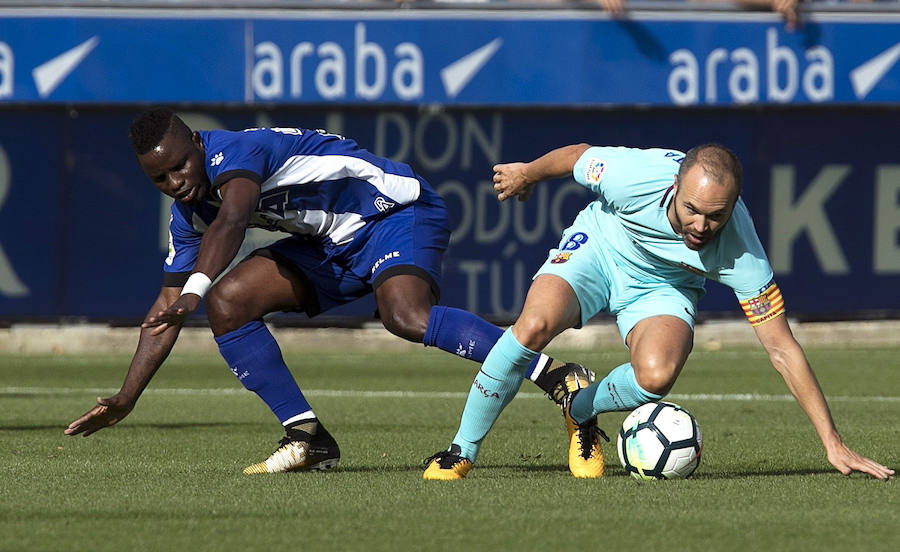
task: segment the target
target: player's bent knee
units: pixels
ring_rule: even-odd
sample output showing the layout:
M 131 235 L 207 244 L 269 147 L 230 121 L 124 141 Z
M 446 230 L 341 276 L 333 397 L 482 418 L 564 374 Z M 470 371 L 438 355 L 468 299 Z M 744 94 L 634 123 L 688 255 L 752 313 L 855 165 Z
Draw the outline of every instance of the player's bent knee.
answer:
M 634 369 L 635 379 L 640 387 L 644 390 L 648 392 L 663 396 L 667 394 L 674 384 L 680 369 L 677 363 L 659 359 L 648 359 L 637 363 L 632 359 L 632 365 Z
M 248 313 L 241 295 L 234 285 L 230 285 L 226 282 L 219 282 L 211 288 L 205 300 L 205 306 L 211 329 L 215 335 L 220 335 L 237 329 L 256 318 L 252 313 Z
M 424 338 L 428 323 L 428 312 L 424 310 L 411 310 L 405 311 L 395 310 L 387 313 L 381 313 L 383 325 L 388 331 L 397 336 L 412 342 L 421 343 Z
M 518 342 L 523 346 L 534 351 L 539 351 L 548 345 L 554 336 L 552 327 L 546 319 L 539 317 L 520 317 L 514 325 L 513 332 Z

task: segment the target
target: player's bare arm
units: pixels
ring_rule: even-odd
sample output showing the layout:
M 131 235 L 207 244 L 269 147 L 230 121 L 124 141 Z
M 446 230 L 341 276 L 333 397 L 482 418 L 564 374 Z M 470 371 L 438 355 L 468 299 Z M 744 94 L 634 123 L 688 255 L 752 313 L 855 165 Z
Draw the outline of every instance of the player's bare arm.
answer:
M 767 352 L 773 366 L 781 375 L 790 391 L 813 424 L 825 448 L 828 461 L 842 474 L 847 475 L 854 471 L 862 472 L 879 479 L 889 479 L 895 471 L 872 460 L 859 455 L 844 444 L 836 428 L 823 393 L 801 347 L 792 334 L 785 316 L 780 315 L 754 327 L 759 340 Z
M 495 190 L 498 194 L 498 200 L 502 201 L 515 196 L 521 201 L 527 201 L 530 196 L 535 185 L 543 180 L 566 177 L 572 174 L 576 162 L 590 146 L 582 143 L 563 147 L 551 151 L 537 159 L 527 163 L 520 162 L 504 164 L 498 164 L 493 167 L 494 174 L 493 181 Z
M 143 391 L 173 347 L 181 327 L 174 326 L 155 334 L 146 328 L 142 328 L 137 348 L 122 386 L 119 392 L 108 398 L 97 397 L 97 403 L 94 407 L 70 424 L 63 432 L 67 435 L 76 435 L 81 434 L 86 437 L 99 430 L 117 423 L 129 414 Z M 172 304 L 178 299 L 181 289 L 176 287 L 163 287 L 148 313 L 147 318 Z
M 202 274 L 212 281 L 224 271 L 235 257 L 243 241 L 250 218 L 258 203 L 260 190 L 258 184 L 246 178 L 233 178 L 220 187 L 222 203 L 218 213 L 204 235 L 193 272 Z M 148 317 L 142 325 L 143 328 L 151 328 L 154 336 L 173 326 L 180 326 L 188 316 L 198 308 L 203 297 L 194 293 L 184 293 L 172 304 Z

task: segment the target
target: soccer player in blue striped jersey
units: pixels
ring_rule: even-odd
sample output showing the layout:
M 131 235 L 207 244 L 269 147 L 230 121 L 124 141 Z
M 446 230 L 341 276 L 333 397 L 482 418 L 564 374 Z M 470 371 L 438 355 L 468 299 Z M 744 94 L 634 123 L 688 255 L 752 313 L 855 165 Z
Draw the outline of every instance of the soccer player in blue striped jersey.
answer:
M 383 325 L 395 335 L 481 362 L 503 331 L 466 311 L 436 305 L 440 289 L 442 256 L 450 240 L 445 205 L 429 184 L 405 164 L 375 156 L 344 137 L 313 130 L 293 128 L 257 128 L 236 132 L 215 130 L 192 132 L 174 112 L 160 107 L 141 114 L 131 125 L 130 138 L 140 167 L 161 192 L 176 199 L 171 208 L 169 253 L 164 263 L 162 289 L 143 322 L 138 347 L 121 389 L 70 424 L 65 434 L 87 436 L 124 418 L 170 351 L 185 320 L 206 297 L 206 313 L 221 354 L 243 386 L 257 394 L 270 408 L 285 428 L 285 436 L 272 456 L 243 470 L 247 474 L 331 468 L 339 461 L 339 448 L 334 438 L 325 430 L 285 364 L 279 347 L 263 322 L 263 316 L 273 311 L 300 311 L 312 316 L 373 293 Z M 560 386 L 586 385 L 591 375 L 581 366 L 551 367 L 551 359 L 543 355 L 532 362 L 527 376 L 554 398 L 561 399 Z M 234 259 L 250 226 L 289 234 L 284 238 L 251 254 L 213 284 Z
M 686 155 L 676 150 L 597 147 L 580 144 L 557 149 L 531 162 L 495 165 L 494 186 L 501 201 L 512 197 L 527 200 L 537 182 L 571 175 L 598 196 L 581 212 L 536 275 L 519 318 L 492 349 L 475 380 L 464 409 L 459 430 L 450 447 L 431 458 L 424 479 L 462 479 L 471 468 L 483 440 L 504 407 L 515 396 L 528 362 L 564 329 L 580 326 L 602 310 L 616 316 L 620 334 L 630 353 L 630 360 L 585 389 L 570 391 L 561 403 L 569 437 L 569 469 L 575 477 L 594 478 L 603 475 L 603 458 L 596 421 L 597 413 L 629 410 L 664 397 L 672 387 L 692 348 L 695 307 L 704 292 L 704 281 L 710 278 L 731 287 L 774 366 L 818 432 L 829 462 L 844 475 L 857 470 L 884 480 L 895 472 L 851 450 L 841 440 L 815 376 L 786 321 L 784 302 L 741 195 L 742 169 L 734 154 L 720 145 L 708 144 L 691 149 Z

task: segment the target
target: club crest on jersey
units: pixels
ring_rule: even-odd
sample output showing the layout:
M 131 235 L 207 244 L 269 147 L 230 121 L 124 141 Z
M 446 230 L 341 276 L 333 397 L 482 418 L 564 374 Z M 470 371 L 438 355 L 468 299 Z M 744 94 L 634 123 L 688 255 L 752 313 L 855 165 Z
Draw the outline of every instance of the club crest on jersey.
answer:
M 220 165 L 224 158 L 223 152 L 220 152 L 216 154 L 210 159 L 211 165 L 212 166 L 216 166 Z
M 750 299 L 749 300 L 745 309 L 750 315 L 759 316 L 766 314 L 772 308 L 771 302 L 767 294 L 764 294 Z
M 375 207 L 381 212 L 385 212 L 389 210 L 395 206 L 395 203 L 388 201 L 382 197 L 377 197 L 374 201 Z
M 598 158 L 591 158 L 588 162 L 585 169 L 585 181 L 590 184 L 599 184 L 605 171 L 606 163 Z
M 552 264 L 559 264 L 567 262 L 570 258 L 572 254 L 571 252 L 559 252 L 551 261 Z

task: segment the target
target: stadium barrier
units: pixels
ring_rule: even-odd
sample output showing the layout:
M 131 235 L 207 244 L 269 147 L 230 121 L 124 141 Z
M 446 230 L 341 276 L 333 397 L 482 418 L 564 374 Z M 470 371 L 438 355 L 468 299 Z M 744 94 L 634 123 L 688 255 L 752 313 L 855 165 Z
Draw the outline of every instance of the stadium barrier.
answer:
M 506 321 L 520 308 L 531 275 L 590 194 L 570 181 L 540 189 L 528 204 L 497 204 L 490 195 L 490 166 L 496 162 L 531 158 L 553 147 L 574 142 L 684 148 L 710 140 L 728 144 L 743 160 L 748 181 L 744 193 L 792 314 L 804 320 L 895 317 L 900 310 L 900 138 L 894 130 L 900 122 L 900 13 L 838 10 L 805 13 L 804 25 L 790 32 L 777 14 L 708 9 L 636 9 L 625 19 L 612 19 L 601 10 L 520 6 L 484 9 L 421 3 L 414 9 L 376 7 L 362 1 L 322 10 L 322 4 L 242 1 L 207 9 L 199 2 L 46 2 L 42 8 L 0 1 L 0 308 L 0 322 L 112 321 L 129 324 L 142 317 L 157 292 L 166 244 L 167 205 L 139 172 L 124 135 L 134 113 L 151 104 L 173 105 L 195 129 L 301 125 L 346 134 L 377 154 L 410 163 L 446 197 L 455 236 L 446 260 L 442 302 Z M 729 290 L 710 283 L 700 317 L 736 316 L 739 310 Z M 368 318 L 374 307 L 364 300 L 338 314 Z

